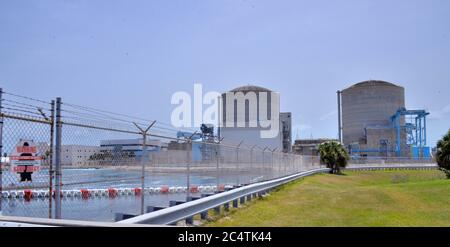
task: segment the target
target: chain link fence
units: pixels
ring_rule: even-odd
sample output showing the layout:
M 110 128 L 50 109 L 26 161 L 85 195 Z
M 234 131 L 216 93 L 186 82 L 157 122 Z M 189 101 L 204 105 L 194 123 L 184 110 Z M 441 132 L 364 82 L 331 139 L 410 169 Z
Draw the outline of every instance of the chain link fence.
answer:
M 54 110 L 54 102 L 48 102 L 21 96 L 5 92 L 0 89 L 1 111 L 0 130 L 0 152 L 1 156 L 0 177 L 0 211 L 4 215 L 17 215 L 35 217 L 51 217 L 52 213 L 53 203 L 51 195 L 53 186 L 52 161 Z
M 117 213 L 128 215 L 139 215 L 147 212 L 149 206 L 158 207 L 165 207 L 211 194 L 228 190 L 236 187 L 281 177 L 321 167 L 319 157 L 292 154 L 257 146 L 248 146 L 244 141 L 236 145 L 225 144 L 216 138 L 199 134 L 195 130 L 174 128 L 168 124 L 68 103 L 59 99 L 49 102 L 16 95 L 0 91 L 1 113 L 0 139 L 2 143 L 2 166 L 0 172 L 0 212 L 4 215 L 57 218 L 102 221 L 114 221 Z

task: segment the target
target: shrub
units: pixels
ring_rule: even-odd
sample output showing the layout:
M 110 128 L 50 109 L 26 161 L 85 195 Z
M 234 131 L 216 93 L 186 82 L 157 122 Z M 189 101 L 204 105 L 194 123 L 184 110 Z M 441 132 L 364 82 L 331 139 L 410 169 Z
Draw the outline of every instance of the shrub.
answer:
M 341 174 L 341 168 L 344 168 L 347 164 L 349 157 L 347 150 L 345 149 L 343 145 L 335 141 L 330 141 L 328 142 L 324 142 L 319 145 L 318 149 L 320 156 L 321 162 L 325 163 L 330 170 L 330 174 Z
M 436 160 L 441 170 L 445 172 L 448 179 L 449 178 L 450 180 L 450 128 L 449 130 L 444 136 L 441 140 L 438 141 L 437 146 Z

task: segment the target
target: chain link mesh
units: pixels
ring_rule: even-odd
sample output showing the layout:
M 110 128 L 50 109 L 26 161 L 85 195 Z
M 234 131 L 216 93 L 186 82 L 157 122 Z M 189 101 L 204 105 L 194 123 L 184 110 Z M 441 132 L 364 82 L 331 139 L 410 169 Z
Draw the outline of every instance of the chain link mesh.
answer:
M 2 161 L 0 179 L 0 186 L 1 190 L 0 201 L 1 206 L 0 210 L 3 215 L 10 215 L 34 217 L 51 217 L 52 203 L 51 193 L 52 189 L 51 167 L 52 163 L 52 103 L 8 93 L 3 93 L 1 101 L 2 136 L 1 134 L 2 147 L 1 151 Z

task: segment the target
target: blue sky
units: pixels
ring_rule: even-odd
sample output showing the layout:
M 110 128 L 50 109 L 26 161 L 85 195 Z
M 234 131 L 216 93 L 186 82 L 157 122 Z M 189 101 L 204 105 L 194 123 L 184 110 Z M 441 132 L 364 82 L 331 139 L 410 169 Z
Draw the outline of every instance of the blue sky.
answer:
M 450 126 L 450 0 L 405 0 L 273 1 L 230 0 L 180 1 L 4 1 L 0 1 L 0 85 L 4 90 L 43 99 L 51 99 L 60 95 L 64 101 L 169 122 L 171 111 L 174 107 L 169 101 L 175 91 L 193 92 L 193 83 L 202 83 L 205 91 L 225 91 L 244 84 L 257 84 L 281 93 L 282 111 L 292 111 L 295 137 L 298 128 L 300 137 L 337 137 L 336 91 L 363 80 L 374 79 L 386 80 L 405 87 L 407 108 L 424 108 L 432 113 L 428 125 L 428 139 L 433 144 Z

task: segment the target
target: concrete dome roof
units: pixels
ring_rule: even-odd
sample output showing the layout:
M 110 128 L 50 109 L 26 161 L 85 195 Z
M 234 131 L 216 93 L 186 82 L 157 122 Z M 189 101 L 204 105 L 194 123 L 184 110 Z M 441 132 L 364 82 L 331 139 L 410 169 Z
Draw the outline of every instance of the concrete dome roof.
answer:
M 229 91 L 232 92 L 251 92 L 249 91 L 256 92 L 270 92 L 272 91 L 268 89 L 263 87 L 252 85 L 246 85 L 244 86 L 240 86 Z
M 345 90 L 358 87 L 375 86 L 391 86 L 393 87 L 404 88 L 402 87 L 392 83 L 380 80 L 366 80 L 368 81 L 363 81 L 355 84 L 345 89 L 343 90 Z

